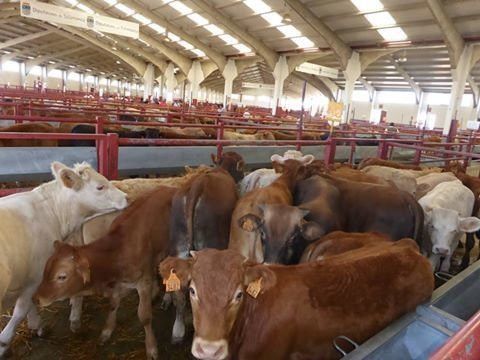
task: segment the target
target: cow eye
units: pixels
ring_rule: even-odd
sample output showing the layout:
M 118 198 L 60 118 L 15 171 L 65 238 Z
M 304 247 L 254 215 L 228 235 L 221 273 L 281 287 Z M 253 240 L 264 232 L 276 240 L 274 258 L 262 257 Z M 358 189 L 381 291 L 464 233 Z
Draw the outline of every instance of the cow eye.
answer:
M 235 299 L 236 301 L 240 301 L 243 297 L 243 291 L 240 291 L 236 294 Z
M 193 287 L 189 287 L 189 290 L 190 296 L 194 297 L 196 294 L 195 289 Z
M 95 188 L 99 191 L 101 191 L 106 187 L 104 185 L 100 185 Z

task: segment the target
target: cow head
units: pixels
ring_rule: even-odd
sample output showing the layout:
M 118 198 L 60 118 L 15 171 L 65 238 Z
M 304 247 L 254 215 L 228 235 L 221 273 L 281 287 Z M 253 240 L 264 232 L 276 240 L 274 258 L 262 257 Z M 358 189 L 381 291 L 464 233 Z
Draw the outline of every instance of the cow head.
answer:
M 214 164 L 222 168 L 228 172 L 234 178 L 235 182 L 239 182 L 244 176 L 245 168 L 245 163 L 241 155 L 235 152 L 224 152 L 221 158 L 219 158 L 213 154 L 211 154 L 212 160 Z
M 79 204 L 83 212 L 87 213 L 87 216 L 99 213 L 122 209 L 127 206 L 127 201 L 126 194 L 115 187 L 103 176 L 97 172 L 87 163 L 76 164 L 73 169 L 59 162 L 53 162 L 51 166 L 52 172 L 61 189 L 61 193 L 65 196 L 68 204 Z
M 458 212 L 450 209 L 440 208 L 430 208 L 428 207 L 424 209 L 425 216 L 426 230 L 431 241 L 432 245 L 432 253 L 436 255 L 450 256 L 453 252 L 460 235 L 465 232 L 469 233 L 474 232 L 480 229 L 480 219 L 473 217 L 460 217 Z
M 232 250 L 222 250 L 208 249 L 192 253 L 193 259 L 184 259 L 169 257 L 162 262 L 159 267 L 160 274 L 165 281 L 173 270 L 181 281 L 182 285 L 189 287 L 195 333 L 191 351 L 194 356 L 199 359 L 222 360 L 229 356 L 229 347 L 228 343 L 232 329 L 247 295 L 245 291 L 249 284 L 261 278 L 261 289 L 259 297 L 275 285 L 276 279 L 275 273 L 266 266 L 247 262 L 243 256 Z
M 48 260 L 45 267 L 42 281 L 33 298 L 36 303 L 41 306 L 47 306 L 56 301 L 60 301 L 72 297 L 85 289 L 90 281 L 90 268 L 88 260 L 73 246 L 56 240 L 54 244 L 55 249 L 53 254 Z
M 297 264 L 302 254 L 309 242 L 317 239 L 324 234 L 319 225 L 313 222 L 307 222 L 303 219 L 310 211 L 291 206 L 278 204 L 274 205 L 265 205 L 259 205 L 257 214 L 250 213 L 242 217 L 238 220 L 238 224 L 242 229 L 246 231 L 259 233 L 262 242 L 263 256 L 265 263 Z

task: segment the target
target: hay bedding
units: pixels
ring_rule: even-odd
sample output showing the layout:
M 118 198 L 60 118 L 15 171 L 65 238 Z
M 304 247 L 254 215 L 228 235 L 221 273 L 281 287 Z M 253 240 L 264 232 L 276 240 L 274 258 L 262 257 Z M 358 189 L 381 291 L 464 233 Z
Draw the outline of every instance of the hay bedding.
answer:
M 84 303 L 81 330 L 75 334 L 70 331 L 68 318 L 70 309 L 68 301 L 54 304 L 48 308 L 42 310 L 41 315 L 46 328 L 45 335 L 41 338 L 32 335 L 25 322 L 18 328 L 17 335 L 6 358 L 18 360 L 65 360 L 84 360 L 97 359 L 108 360 L 119 359 L 123 360 L 140 359 L 145 359 L 144 332 L 137 316 L 138 295 L 132 293 L 123 300 L 118 312 L 117 326 L 109 342 L 101 346 L 98 341 L 109 307 L 107 300 L 99 297 L 91 297 L 85 298 Z M 154 301 L 154 319 L 153 324 L 159 348 L 159 358 L 168 360 L 193 359 L 190 353 L 193 331 L 191 325 L 187 325 L 187 339 L 181 345 L 171 345 L 170 337 L 175 315 L 175 310 L 172 306 L 166 311 L 160 309 L 162 294 Z M 0 318 L 0 328 L 4 327 L 9 319 L 9 315 L 5 315 Z

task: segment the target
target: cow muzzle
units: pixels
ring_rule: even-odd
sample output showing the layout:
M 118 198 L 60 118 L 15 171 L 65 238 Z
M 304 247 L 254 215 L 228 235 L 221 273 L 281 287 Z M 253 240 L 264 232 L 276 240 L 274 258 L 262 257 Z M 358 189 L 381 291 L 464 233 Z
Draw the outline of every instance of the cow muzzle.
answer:
M 433 246 L 433 253 L 436 255 L 448 256 L 451 255 L 451 251 L 450 248 L 442 246 L 438 246 L 437 245 Z
M 193 356 L 198 359 L 207 360 L 221 360 L 225 359 L 228 355 L 228 344 L 226 340 L 210 341 L 205 340 L 199 337 L 195 337 L 193 342 L 191 351 Z
M 46 307 L 48 306 L 53 302 L 48 300 L 42 297 L 37 294 L 33 294 L 35 295 L 32 298 L 32 300 L 35 305 L 39 307 Z

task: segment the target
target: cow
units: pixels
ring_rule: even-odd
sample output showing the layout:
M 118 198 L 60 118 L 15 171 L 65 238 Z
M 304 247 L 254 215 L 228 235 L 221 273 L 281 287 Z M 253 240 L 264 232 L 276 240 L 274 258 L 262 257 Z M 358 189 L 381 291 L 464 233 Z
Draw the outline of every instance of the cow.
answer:
M 27 316 L 30 328 L 41 334 L 40 319 L 31 298 L 41 279 L 41 272 L 52 250 L 52 245 L 55 240 L 65 238 L 74 231 L 88 218 L 97 214 L 125 208 L 127 204 L 126 195 L 111 185 L 108 180 L 94 170 L 86 163 L 78 164 L 70 168 L 59 162 L 53 162 L 51 168 L 55 179 L 38 187 L 31 191 L 12 195 L 0 199 L 0 313 L 15 303 L 13 315 L 9 322 L 0 334 L 0 357 L 4 354 L 15 333 L 16 326 Z
M 8 127 L 0 128 L 0 132 L 10 132 L 33 133 L 57 133 L 58 129 L 51 125 L 47 123 L 34 123 L 25 123 L 12 125 Z M 0 147 L 56 147 L 59 141 L 52 139 L 0 139 Z
M 226 140 L 275 140 L 275 138 L 271 132 L 269 131 L 259 131 L 255 134 L 250 135 L 246 134 L 242 134 L 232 131 L 225 131 L 223 135 L 223 139 Z
M 268 186 L 278 178 L 281 174 L 276 173 L 274 169 L 268 169 L 262 168 L 254 171 L 244 177 L 240 184 L 240 195 L 242 196 L 251 191 L 258 188 L 262 188 Z M 288 159 L 294 159 L 308 165 L 315 161 L 313 155 L 303 155 L 300 151 L 292 150 L 287 150 L 283 156 L 276 154 L 272 155 L 270 159 L 273 162 L 277 162 L 282 163 Z
M 442 173 L 433 173 L 422 176 L 416 179 L 417 185 L 417 189 L 416 196 L 417 200 L 424 196 L 439 184 L 443 182 L 452 181 L 458 179 L 453 173 L 447 172 Z
M 418 247 L 410 238 L 394 243 L 387 243 L 383 246 L 367 247 L 321 261 L 291 266 L 277 265 L 262 265 L 249 262 L 240 254 L 230 250 L 207 249 L 193 254 L 193 259 L 168 258 L 159 265 L 159 272 L 167 284 L 170 273 L 175 272 L 182 286 L 189 288 L 195 332 L 191 352 L 198 359 L 220 360 L 225 359 L 338 359 L 342 356 L 333 348 L 333 341 L 339 336 L 345 336 L 358 343 L 362 343 L 398 318 L 429 298 L 433 292 L 434 281 L 429 262 L 418 251 Z
M 79 246 L 56 242 L 53 255 L 48 259 L 43 275 L 43 279 L 33 298 L 41 306 L 48 306 L 55 301 L 81 295 L 98 294 L 109 297 L 111 304 L 110 312 L 100 338 L 102 344 L 109 340 L 115 327 L 117 311 L 122 298 L 129 289 L 136 289 L 139 296 L 138 314 L 140 321 L 144 327 L 146 352 L 149 359 L 156 359 L 158 355 L 157 343 L 152 328 L 152 299 L 157 291 L 155 279 L 157 265 L 169 253 L 169 222 L 172 199 L 177 189 L 162 186 L 157 189 L 136 200 L 114 221 L 107 235 L 87 245 Z
M 360 248 L 367 246 L 375 246 L 379 244 L 383 244 L 388 241 L 392 241 L 389 237 L 383 234 L 371 232 L 363 233 L 349 233 L 341 231 L 334 231 L 322 237 L 307 247 L 302 255 L 299 263 L 304 263 L 314 261 L 323 260 L 329 257 L 337 255 Z
M 304 179 L 306 175 L 306 168 L 303 163 L 292 159 L 287 159 L 282 163 L 276 162 L 272 163 L 276 171 L 282 174 L 280 177 L 267 187 L 253 190 L 247 194 L 238 201 L 232 216 L 230 233 L 229 248 L 237 251 L 249 258 L 258 262 L 264 262 L 264 255 L 263 246 L 265 246 L 263 233 L 259 231 L 253 231 L 257 229 L 255 218 L 262 215 L 262 210 L 258 205 L 273 204 L 271 205 L 279 204 L 287 206 L 292 205 L 293 199 L 293 194 L 297 181 Z M 266 261 L 270 261 L 267 256 Z
M 416 165 L 405 164 L 389 160 L 386 160 L 378 158 L 373 158 L 369 157 L 371 158 L 366 158 L 361 161 L 356 169 L 360 170 L 368 166 L 376 165 L 394 168 L 398 169 L 421 170 L 423 169 L 420 166 Z
M 238 199 L 236 184 L 243 177 L 244 160 L 240 155 L 234 152 L 225 152 L 220 159 L 212 155 L 212 160 L 218 166 L 210 172 L 193 177 L 178 190 L 173 199 L 172 203 L 170 240 L 171 244 L 171 255 L 187 257 L 192 250 L 200 250 L 206 248 L 226 249 L 228 245 L 231 217 Z M 185 298 L 183 292 L 175 293 L 174 300 L 177 313 L 172 335 L 172 343 L 178 343 L 182 341 L 185 333 L 184 315 Z M 163 307 L 167 306 L 171 298 L 165 297 Z
M 386 180 L 380 177 L 374 175 L 368 174 L 358 170 L 352 169 L 348 167 L 340 167 L 329 173 L 333 178 L 339 178 L 352 181 L 369 183 L 371 184 L 375 184 L 387 186 L 395 186 L 395 184 L 389 180 Z
M 426 250 L 434 270 L 439 269 L 441 257 L 443 261 L 440 268 L 441 271 L 448 272 L 451 264 L 451 257 L 458 245 L 461 238 L 464 233 L 472 233 L 480 229 L 480 220 L 476 217 L 471 216 L 475 201 L 474 193 L 458 180 L 441 183 L 418 201 L 425 213 L 425 230 L 426 234 L 425 238 L 427 246 Z

